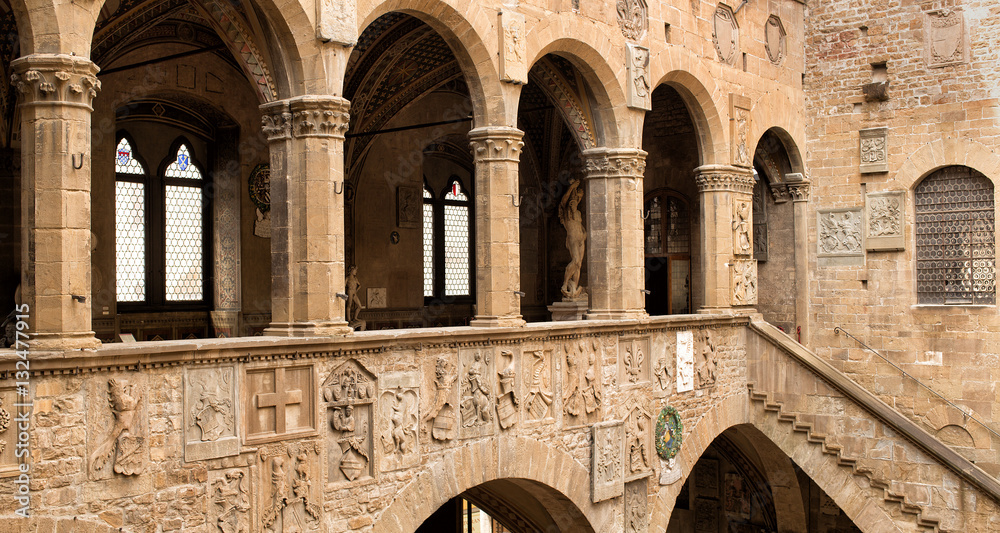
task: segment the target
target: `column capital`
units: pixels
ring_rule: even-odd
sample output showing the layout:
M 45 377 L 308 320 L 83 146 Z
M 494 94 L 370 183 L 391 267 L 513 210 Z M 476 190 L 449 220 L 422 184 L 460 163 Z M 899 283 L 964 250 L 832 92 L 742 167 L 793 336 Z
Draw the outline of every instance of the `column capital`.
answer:
M 788 191 L 791 196 L 793 203 L 802 202 L 808 202 L 810 198 L 811 181 L 799 172 L 785 175 L 786 180 L 786 184 Z
M 95 76 L 100 69 L 90 59 L 62 54 L 32 54 L 15 60 L 11 63 L 12 71 L 11 84 L 21 96 L 23 105 L 56 105 L 85 108 L 92 111 L 92 102 L 101 88 L 101 83 Z
M 473 157 L 477 161 L 507 161 L 518 162 L 524 144 L 522 140 L 524 132 L 518 128 L 502 126 L 488 126 L 473 129 L 468 134 Z
M 346 98 L 330 96 L 306 95 L 289 99 L 289 109 L 292 116 L 292 135 L 297 138 L 308 137 L 335 138 L 343 139 L 349 126 L 349 116 L 350 103 Z
M 630 148 L 596 148 L 583 151 L 585 163 L 586 178 L 612 177 L 640 178 L 644 176 L 646 152 L 640 149 Z
M 719 191 L 730 191 L 751 194 L 755 183 L 751 170 L 728 165 L 704 165 L 695 169 L 695 180 L 700 192 Z
M 259 108 L 262 114 L 261 120 L 262 130 L 269 142 L 283 141 L 291 138 L 291 132 L 292 116 L 289 107 L 288 100 L 277 100 L 260 105 Z

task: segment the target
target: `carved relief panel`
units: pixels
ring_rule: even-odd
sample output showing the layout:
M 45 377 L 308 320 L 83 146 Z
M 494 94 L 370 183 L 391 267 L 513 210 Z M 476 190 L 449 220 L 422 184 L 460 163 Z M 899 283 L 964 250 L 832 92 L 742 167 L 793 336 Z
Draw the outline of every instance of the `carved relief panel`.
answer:
M 526 385 L 526 390 L 524 398 L 524 415 L 526 420 L 541 420 L 553 417 L 556 411 L 553 405 L 555 397 L 555 363 L 552 350 L 537 349 L 523 352 L 524 364 L 523 380 Z
M 270 443 L 259 449 L 256 469 L 259 477 L 256 499 L 257 523 L 263 531 L 273 533 L 309 532 L 321 530 L 322 498 L 320 475 L 320 444 L 316 441 Z
M 625 533 L 645 533 L 648 529 L 649 516 L 648 511 L 648 501 L 647 482 L 644 480 L 625 484 Z
M 717 366 L 716 355 L 716 343 L 714 339 L 713 331 L 709 329 L 705 329 L 699 331 L 696 347 L 697 352 L 696 357 L 696 375 L 699 388 L 707 388 L 715 385 L 716 378 L 716 370 Z
M 818 254 L 819 258 L 830 257 L 850 257 L 863 258 L 864 252 L 864 246 L 862 229 L 863 225 L 863 214 L 861 208 L 846 208 L 848 209 L 817 210 L 818 245 Z
M 651 110 L 651 91 L 649 73 L 650 54 L 647 48 L 626 42 L 626 70 L 628 78 L 627 97 L 627 105 L 633 108 L 647 110 Z
M 624 458 L 623 451 L 624 432 L 622 422 L 612 421 L 593 425 L 593 447 L 591 455 L 592 501 L 595 503 L 623 495 L 624 490 L 623 465 Z
M 16 389 L 12 387 L 0 388 L 0 477 L 18 475 L 19 461 L 15 453 L 18 440 L 18 433 L 15 421 L 19 411 L 15 405 L 18 401 Z M 27 400 L 27 393 L 20 400 Z
M 765 49 L 769 60 L 775 65 L 780 65 L 783 60 L 785 55 L 786 39 L 786 33 L 780 18 L 776 15 L 771 15 L 765 24 Z
M 458 425 L 458 372 L 455 364 L 449 356 L 443 355 L 435 359 L 430 378 L 424 382 L 432 384 L 433 395 L 422 419 L 422 435 L 428 435 L 436 441 L 447 441 L 456 438 Z
M 147 400 L 146 396 L 147 378 L 141 375 L 130 375 L 103 380 L 93 380 L 89 393 L 88 426 L 95 429 L 88 432 L 89 470 L 92 480 L 107 479 L 119 474 L 128 476 L 144 474 L 147 466 L 149 453 L 147 435 L 148 429 Z
M 750 198 L 738 197 L 734 199 L 732 228 L 733 232 L 733 254 L 739 256 L 750 256 L 753 252 L 753 235 L 752 231 L 753 227 L 752 204 Z
M 251 529 L 251 521 L 252 497 L 259 491 L 253 486 L 251 474 L 247 468 L 233 468 L 225 470 L 212 470 L 208 472 L 208 483 L 210 499 L 210 506 L 207 518 L 210 530 L 222 533 L 249 533 Z
M 859 169 L 862 174 L 888 172 L 887 148 L 888 140 L 887 134 L 888 128 L 884 127 L 861 129 L 859 135 L 859 148 L 860 164 Z
M 502 45 L 500 49 L 500 75 L 502 81 L 518 84 L 527 84 L 527 76 L 525 19 L 524 15 L 513 11 L 502 9 L 499 13 L 500 22 L 499 27 L 500 31 L 499 40 Z
M 349 482 L 374 478 L 375 457 L 373 440 L 374 422 L 373 417 L 377 378 L 356 361 L 350 360 L 337 367 L 324 382 L 321 392 L 327 407 L 327 442 L 328 466 L 327 483 Z
M 625 38 L 634 41 L 639 41 L 644 38 L 648 29 L 648 8 L 645 0 L 617 0 L 616 5 L 618 24 Z
M 662 393 L 669 393 L 675 377 L 676 372 L 675 367 L 676 359 L 675 355 L 676 349 L 676 336 L 665 334 L 666 335 L 656 336 L 651 340 L 651 344 L 652 379 L 655 385 L 653 390 Z
M 650 476 L 654 459 L 653 426 L 652 416 L 641 404 L 636 398 L 630 398 L 625 404 L 623 412 L 623 423 L 625 440 L 624 445 L 624 478 L 626 482 Z
M 618 343 L 619 365 L 619 372 L 618 381 L 621 386 L 635 385 L 649 382 L 650 376 L 649 337 L 640 338 L 621 338 Z
M 752 167 L 752 159 L 749 149 L 749 137 L 751 118 L 750 112 L 752 104 L 751 100 L 746 96 L 730 93 L 730 115 L 731 157 L 733 166 Z
M 245 410 L 244 421 L 246 443 L 265 442 L 291 436 L 313 433 L 316 429 L 316 393 L 313 367 L 309 366 L 247 369 L 245 381 Z
M 677 338 L 676 369 L 676 387 L 678 393 L 687 392 L 694 390 L 694 338 L 693 331 L 677 331 Z
M 757 303 L 758 292 L 757 287 L 757 261 L 752 259 L 735 259 L 731 265 L 732 281 L 732 305 L 736 306 L 753 305 Z
M 506 429 L 517 423 L 519 414 L 520 398 L 518 371 L 520 358 L 517 350 L 507 347 L 499 348 L 499 357 L 497 363 L 496 409 L 498 421 L 501 428 Z
M 931 68 L 942 67 L 959 63 L 967 62 L 969 57 L 969 43 L 966 35 L 963 12 L 951 9 L 941 9 L 928 12 L 924 14 L 925 58 L 927 66 Z
M 601 345 L 597 339 L 580 339 L 565 342 L 563 352 L 565 360 L 565 372 L 563 388 L 564 425 L 569 427 L 589 424 L 600 420 L 600 410 L 602 402 L 602 393 L 598 357 L 601 352 Z
M 713 31 L 712 36 L 714 44 L 720 60 L 721 61 L 731 66 L 735 66 L 739 55 L 739 29 L 731 7 L 724 4 L 719 4 L 713 16 Z
M 904 227 L 905 203 L 906 195 L 905 191 L 870 193 L 866 195 L 865 236 L 866 249 L 872 251 L 884 251 L 903 250 L 905 246 L 904 235 Z
M 377 436 L 380 455 L 380 467 L 382 471 L 390 471 L 408 467 L 419 462 L 419 426 L 418 419 L 420 374 L 416 372 L 394 372 L 385 374 L 379 379 L 380 393 L 377 408 L 380 428 Z
M 459 438 L 464 439 L 494 434 L 495 420 L 495 387 L 496 377 L 494 351 L 492 347 L 463 348 L 459 350 L 460 419 Z
M 345 46 L 353 46 L 358 40 L 357 29 L 356 4 L 355 0 L 320 0 L 316 3 L 317 9 L 317 39 L 336 43 Z
M 186 368 L 184 379 L 184 417 L 185 461 L 190 462 L 239 454 L 239 437 L 237 423 L 239 419 L 237 395 L 236 370 L 234 366 L 212 368 Z

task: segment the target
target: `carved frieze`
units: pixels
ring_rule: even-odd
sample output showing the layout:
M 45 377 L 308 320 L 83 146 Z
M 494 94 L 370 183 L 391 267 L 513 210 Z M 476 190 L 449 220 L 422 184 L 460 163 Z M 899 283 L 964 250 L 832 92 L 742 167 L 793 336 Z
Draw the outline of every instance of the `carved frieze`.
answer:
M 499 40 L 502 45 L 500 49 L 500 76 L 502 81 L 518 84 L 525 84 L 528 80 L 527 75 L 525 15 L 506 9 L 501 9 L 499 13 L 500 24 L 498 26 L 500 31 Z
M 686 392 L 694 390 L 694 336 L 691 330 L 677 331 L 676 375 L 676 389 L 678 393 Z
M 625 440 L 624 449 L 625 458 L 623 462 L 624 470 L 624 478 L 626 482 L 645 477 L 651 475 L 654 457 L 653 428 L 652 416 L 634 397 L 626 401 L 623 418 L 623 422 Z
M 251 516 L 250 516 L 252 496 L 256 491 L 252 484 L 252 478 L 247 468 L 234 468 L 226 470 L 212 470 L 208 472 L 208 484 L 211 504 L 208 515 L 208 523 L 211 531 L 216 531 L 220 533 L 249 533 L 251 529 Z
M 751 305 L 756 305 L 758 296 L 757 283 L 757 261 L 752 259 L 735 259 L 731 265 L 732 281 L 732 305 L 736 306 Z
M 262 442 L 316 432 L 316 400 L 318 396 L 315 385 L 313 366 L 294 366 L 289 367 L 247 369 L 244 381 L 245 399 L 244 421 L 245 437 L 247 443 Z
M 888 127 L 879 127 L 860 130 L 859 135 L 859 150 L 860 164 L 859 169 L 862 174 L 888 172 Z
M 964 13 L 958 10 L 948 9 L 940 9 L 924 13 L 925 57 L 927 66 L 931 68 L 942 67 L 967 62 L 969 55 L 969 45 L 964 22 Z
M 731 66 L 735 66 L 739 55 L 739 29 L 732 8 L 724 4 L 719 4 L 713 16 L 713 29 L 712 36 L 715 47 L 719 57 L 719 60 Z
M 731 153 L 732 165 L 748 168 L 752 166 L 752 158 L 749 149 L 749 138 L 751 122 L 750 112 L 752 104 L 751 100 L 746 96 L 730 93 L 730 115 Z M 753 183 L 751 178 L 751 188 Z
M 186 368 L 184 379 L 184 419 L 185 461 L 190 462 L 239 454 L 238 411 L 236 373 L 234 365 L 214 368 Z
M 525 381 L 527 389 L 524 399 L 524 408 L 525 418 L 529 420 L 539 420 L 552 417 L 554 410 L 552 406 L 554 399 L 554 390 L 553 385 L 555 381 L 553 372 L 555 368 L 552 351 L 539 349 L 525 352 L 526 356 L 525 367 Z
M 619 372 L 618 383 L 625 386 L 645 383 L 650 380 L 650 366 L 649 343 L 648 337 L 620 339 L 618 344 L 619 362 Z
M 601 351 L 600 343 L 595 339 L 583 339 L 573 342 L 564 343 L 565 368 L 565 379 L 563 389 L 563 403 L 565 414 L 564 422 L 566 426 L 576 426 L 583 425 L 600 420 L 600 411 L 602 399 L 602 393 L 597 358 Z
M 624 36 L 628 39 L 634 41 L 641 41 L 645 36 L 648 29 L 648 8 L 645 0 L 617 0 L 616 4 L 617 18 L 619 26 Z
M 697 352 L 696 373 L 699 388 L 707 388 L 715 385 L 716 377 L 716 345 L 713 338 L 712 330 L 708 329 L 700 330 L 699 341 L 696 348 Z
M 321 445 L 316 441 L 296 441 L 268 444 L 259 449 L 256 469 L 260 476 L 256 493 L 257 522 L 264 532 L 283 533 L 320 531 L 322 524 L 322 490 L 319 472 L 320 468 Z
M 92 479 L 105 479 L 118 474 L 130 476 L 143 474 L 148 461 L 147 420 L 145 401 L 145 380 L 137 377 L 133 379 L 111 378 L 107 382 L 99 381 L 95 383 L 106 385 L 91 392 L 91 404 L 95 406 L 89 422 L 90 427 L 95 429 L 87 434 L 93 435 L 89 469 Z
M 751 231 L 752 227 L 752 207 L 751 200 L 747 198 L 735 198 L 734 201 L 732 226 L 733 234 L 733 254 L 739 256 L 749 256 L 753 253 L 752 235 Z
M 493 348 L 471 348 L 459 350 L 460 418 L 459 437 L 464 439 L 494 434 L 495 422 L 495 385 L 496 377 L 494 353 Z
M 864 255 L 862 208 L 856 208 L 825 210 L 817 211 L 818 243 L 818 257 L 859 257 Z
M 645 110 L 651 110 L 651 86 L 649 76 L 650 53 L 648 49 L 631 43 L 626 43 L 626 70 L 628 78 L 627 97 L 627 105 L 633 108 Z
M 647 482 L 644 480 L 629 483 L 625 485 L 625 496 L 624 500 L 625 510 L 625 533 L 645 533 L 648 529 L 649 516 L 648 511 L 648 495 Z
M 514 350 L 502 347 L 499 351 L 499 358 L 497 362 L 497 381 L 496 410 L 499 424 L 504 430 L 517 423 L 520 402 L 518 373 L 517 369 L 519 360 Z
M 356 0 L 317 0 L 317 39 L 326 42 L 331 42 L 349 47 L 356 45 L 358 37 L 357 31 Z
M 378 402 L 379 424 L 378 437 L 381 455 L 380 465 L 381 471 L 390 471 L 408 467 L 419 462 L 419 427 L 418 419 L 420 375 L 414 372 L 391 372 L 381 376 L 379 382 L 381 391 Z
M 624 457 L 623 448 L 624 438 L 623 424 L 619 421 L 597 423 L 593 427 L 593 447 L 591 455 L 592 501 L 595 503 L 623 495 L 624 486 L 623 467 Z
M 454 439 L 457 435 L 458 422 L 457 399 L 457 387 L 458 375 L 454 363 L 446 356 L 440 356 L 435 360 L 432 379 L 428 380 L 434 386 L 434 397 L 422 420 L 424 434 L 429 433 L 434 440 L 443 441 Z
M 328 483 L 349 482 L 374 478 L 375 457 L 373 440 L 374 422 L 373 414 L 377 383 L 376 378 L 355 360 L 349 360 L 333 370 L 322 386 L 322 394 L 327 406 L 327 440 L 328 470 L 327 479 Z
M 901 250 L 905 248 L 904 233 L 904 222 L 906 193 L 902 191 L 895 191 L 891 192 L 875 192 L 866 194 L 866 205 L 865 224 L 866 232 L 865 241 L 867 251 L 886 251 Z
M 765 49 L 769 60 L 775 65 L 780 65 L 785 56 L 786 38 L 786 33 L 780 18 L 776 15 L 771 15 L 765 24 Z

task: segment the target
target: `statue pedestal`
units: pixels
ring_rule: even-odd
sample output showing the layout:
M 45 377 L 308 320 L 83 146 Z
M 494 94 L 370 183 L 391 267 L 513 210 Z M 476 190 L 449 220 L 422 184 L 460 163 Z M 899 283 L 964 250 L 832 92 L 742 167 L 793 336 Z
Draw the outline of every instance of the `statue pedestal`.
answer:
M 548 309 L 552 316 L 552 321 L 561 321 L 584 320 L 584 315 L 588 309 L 588 299 L 556 302 L 549 306 Z

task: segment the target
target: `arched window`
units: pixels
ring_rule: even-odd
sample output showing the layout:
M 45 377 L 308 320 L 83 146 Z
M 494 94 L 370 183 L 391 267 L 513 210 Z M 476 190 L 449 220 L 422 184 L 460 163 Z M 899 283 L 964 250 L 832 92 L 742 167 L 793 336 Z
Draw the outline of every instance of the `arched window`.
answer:
M 470 248 L 472 224 L 471 196 L 463 186 L 460 179 L 454 175 L 449 178 L 447 188 L 436 197 L 428 185 L 424 186 L 423 236 L 424 264 L 424 296 L 428 298 L 472 296 L 472 269 Z
M 938 170 L 923 180 L 915 189 L 917 288 L 918 304 L 970 305 L 995 305 L 995 257 L 994 194 L 992 182 L 979 172 L 965 166 L 951 166 Z
M 149 175 L 133 150 L 133 143 L 123 135 L 118 144 L 116 156 L 116 283 L 118 302 L 137 309 L 196 304 L 205 304 L 205 190 L 206 182 L 205 175 L 194 160 L 189 143 L 181 139 L 175 142 L 156 175 Z
M 646 299 L 648 313 L 652 315 L 691 313 L 691 248 L 690 225 L 687 202 L 676 193 L 662 189 L 648 194 L 644 206 L 646 286 L 650 293 Z

